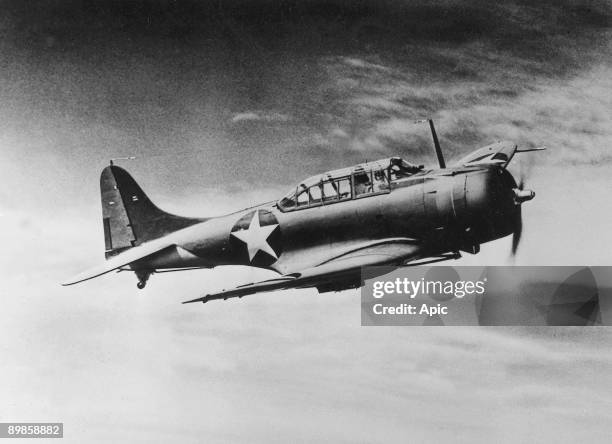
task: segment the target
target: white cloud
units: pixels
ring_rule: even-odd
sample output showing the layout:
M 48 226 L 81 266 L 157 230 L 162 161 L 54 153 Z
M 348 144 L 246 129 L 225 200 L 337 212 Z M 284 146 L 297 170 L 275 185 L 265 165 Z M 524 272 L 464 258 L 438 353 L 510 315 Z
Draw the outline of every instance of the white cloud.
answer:
M 340 60 L 345 64 L 351 67 L 358 68 L 367 69 L 386 72 L 390 72 L 391 70 L 390 68 L 378 63 L 373 63 L 362 59 L 351 57 L 341 57 Z
M 274 112 L 266 112 L 260 111 L 256 112 L 248 111 L 249 112 L 235 113 L 231 120 L 234 123 L 253 121 L 274 122 L 287 122 L 290 120 L 290 116 L 282 113 Z

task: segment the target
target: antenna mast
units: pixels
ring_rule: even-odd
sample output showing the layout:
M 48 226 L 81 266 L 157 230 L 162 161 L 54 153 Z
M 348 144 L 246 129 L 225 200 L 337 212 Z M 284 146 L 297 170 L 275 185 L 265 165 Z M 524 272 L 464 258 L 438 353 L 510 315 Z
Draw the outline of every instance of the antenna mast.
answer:
M 414 123 L 423 123 L 426 121 L 428 122 L 431 130 L 434 146 L 437 157 L 438 162 L 441 169 L 445 169 L 446 167 L 445 161 L 443 155 L 437 135 L 435 129 L 434 124 L 432 119 L 425 120 L 418 120 Z
M 444 169 L 446 166 L 442 151 L 439 142 L 435 129 L 434 124 L 432 119 L 428 119 L 429 124 L 431 131 L 435 149 L 439 164 L 440 168 Z
M 114 165 L 114 161 L 119 160 L 134 160 L 137 158 L 134 156 L 129 156 L 127 157 L 115 157 L 110 159 L 110 165 L 112 166 Z

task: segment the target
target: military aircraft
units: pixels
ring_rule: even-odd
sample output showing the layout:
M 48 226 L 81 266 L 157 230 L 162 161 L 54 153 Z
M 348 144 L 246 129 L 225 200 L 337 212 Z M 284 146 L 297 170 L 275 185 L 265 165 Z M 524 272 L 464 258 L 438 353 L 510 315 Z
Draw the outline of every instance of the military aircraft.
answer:
M 363 283 L 361 273 L 362 267 L 383 265 L 392 266 L 413 265 L 460 258 L 460 251 L 477 254 L 481 244 L 513 234 L 513 253 L 522 235 L 521 204 L 533 198 L 536 194 L 517 183 L 506 167 L 516 153 L 542 149 L 517 149 L 517 145 L 509 141 L 498 142 L 476 150 L 451 167 L 446 167 L 433 122 L 428 119 L 439 164 L 437 169 L 427 169 L 395 157 L 365 163 L 312 176 L 296 185 L 283 198 L 218 217 L 208 218 L 182 217 L 162 211 L 151 201 L 126 170 L 112 163 L 101 172 L 101 188 L 106 262 L 75 277 L 62 285 L 71 285 L 114 271 L 132 270 L 138 278 L 138 288 L 143 289 L 151 273 L 196 268 L 211 268 L 223 265 L 244 265 L 269 269 L 278 273 L 277 277 L 208 294 L 185 303 L 237 297 L 273 290 L 315 287 L 320 293 L 360 287 Z

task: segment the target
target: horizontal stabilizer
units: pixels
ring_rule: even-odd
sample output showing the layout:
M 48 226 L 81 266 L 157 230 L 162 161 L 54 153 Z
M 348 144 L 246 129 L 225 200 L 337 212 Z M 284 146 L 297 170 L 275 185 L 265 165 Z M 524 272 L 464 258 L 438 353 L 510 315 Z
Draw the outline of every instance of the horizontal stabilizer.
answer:
M 83 272 L 75 276 L 62 284 L 64 286 L 72 285 L 81 282 L 97 277 L 115 270 L 129 265 L 137 261 L 147 258 L 152 255 L 168 248 L 174 247 L 174 243 L 162 238 L 158 240 L 145 243 L 137 247 L 132 248 L 108 259 L 104 263 Z

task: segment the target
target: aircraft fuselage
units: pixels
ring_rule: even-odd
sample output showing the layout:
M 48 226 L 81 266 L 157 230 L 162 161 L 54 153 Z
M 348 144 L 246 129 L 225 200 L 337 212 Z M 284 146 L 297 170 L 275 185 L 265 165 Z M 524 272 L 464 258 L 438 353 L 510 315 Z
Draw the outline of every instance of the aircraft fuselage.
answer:
M 506 169 L 494 166 L 435 170 L 420 173 L 391 182 L 388 189 L 342 201 L 322 202 L 316 205 L 284 210 L 275 202 L 264 204 L 220 217 L 215 217 L 171 234 L 175 239 L 176 248 L 164 251 L 147 260 L 133 265 L 133 269 L 153 270 L 157 269 L 191 267 L 212 267 L 220 265 L 246 265 L 272 269 L 283 274 L 321 264 L 329 257 L 330 251 L 337 253 L 375 240 L 389 238 L 410 238 L 422 244 L 420 256 L 427 257 L 460 250 L 476 253 L 480 244 L 512 234 L 512 222 L 518 207 L 514 201 L 515 181 Z

